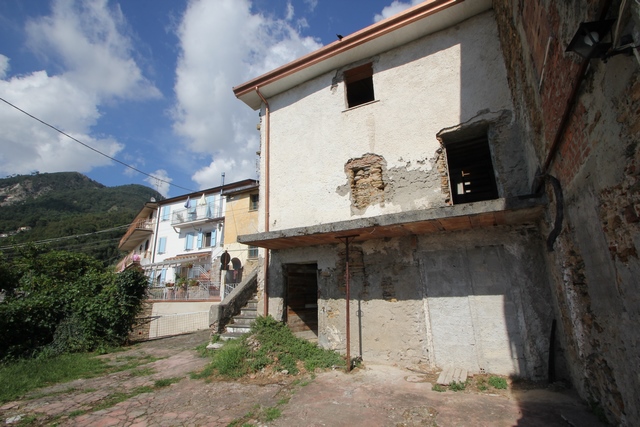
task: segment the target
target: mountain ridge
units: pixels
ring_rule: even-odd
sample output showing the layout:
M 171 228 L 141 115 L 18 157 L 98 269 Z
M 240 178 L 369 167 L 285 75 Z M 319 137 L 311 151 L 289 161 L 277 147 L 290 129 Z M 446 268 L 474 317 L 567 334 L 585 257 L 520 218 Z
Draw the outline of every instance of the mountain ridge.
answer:
M 127 226 L 147 201 L 152 199 L 159 200 L 164 199 L 158 192 L 148 187 L 136 184 L 108 187 L 77 172 L 49 173 L 11 176 L 0 180 L 0 248 L 7 254 L 15 253 L 11 245 L 54 239 L 49 245 L 49 249 L 61 249 L 88 253 L 108 264 L 115 263 L 122 255 L 117 248 L 119 240 L 126 229 L 76 239 L 54 240 L 63 237 L 94 233 L 98 231 Z

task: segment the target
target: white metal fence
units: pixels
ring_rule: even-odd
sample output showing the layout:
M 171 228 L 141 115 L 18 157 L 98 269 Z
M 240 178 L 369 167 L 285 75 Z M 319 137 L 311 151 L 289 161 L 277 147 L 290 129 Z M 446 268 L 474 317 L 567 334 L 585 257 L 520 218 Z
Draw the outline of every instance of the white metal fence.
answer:
M 184 333 L 192 332 L 209 328 L 209 311 L 200 311 L 196 312 L 159 315 L 155 317 L 150 323 L 149 334 L 149 338 L 153 338 L 176 335 Z

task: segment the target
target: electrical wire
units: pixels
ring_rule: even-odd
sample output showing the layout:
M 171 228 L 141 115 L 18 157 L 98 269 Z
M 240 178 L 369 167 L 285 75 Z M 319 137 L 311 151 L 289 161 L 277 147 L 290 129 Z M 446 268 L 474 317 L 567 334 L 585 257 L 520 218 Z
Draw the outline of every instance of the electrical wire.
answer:
M 4 246 L 0 247 L 0 250 L 12 249 L 17 248 L 28 246 L 33 244 L 34 245 L 49 243 L 89 236 L 103 233 L 110 232 L 129 227 L 131 225 L 127 224 L 128 225 L 123 225 L 114 227 L 109 229 L 101 230 L 94 232 L 87 233 L 69 236 L 65 236 L 61 237 L 29 242 L 12 245 L 8 246 Z
M 1 97 L 0 100 L 17 110 L 46 126 L 65 136 L 87 148 L 103 156 L 124 166 L 159 182 L 162 182 L 174 187 L 191 192 L 196 192 L 196 190 L 189 189 L 170 182 L 150 174 L 106 154 L 98 150 L 68 134 L 54 126 L 44 121 L 22 109 Z

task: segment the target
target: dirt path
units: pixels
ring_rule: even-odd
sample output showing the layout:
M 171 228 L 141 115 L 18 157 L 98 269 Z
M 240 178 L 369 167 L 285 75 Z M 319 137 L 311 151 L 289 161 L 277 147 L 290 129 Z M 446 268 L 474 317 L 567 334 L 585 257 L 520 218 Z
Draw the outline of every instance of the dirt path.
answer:
M 196 355 L 195 347 L 208 340 L 208 330 L 197 333 L 141 343 L 124 352 L 104 356 L 113 364 L 129 364 L 133 366 L 120 372 L 91 379 L 79 380 L 38 390 L 18 401 L 0 406 L 0 423 L 9 425 L 56 426 L 236 426 L 250 425 L 289 426 L 569 426 L 601 426 L 596 418 L 570 394 L 539 390 L 512 392 L 501 395 L 489 393 L 451 392 L 433 392 L 430 377 L 393 366 L 372 365 L 349 374 L 336 371 L 322 373 L 313 378 L 295 378 L 279 375 L 245 381 L 209 381 L 189 379 L 189 373 L 202 369 L 208 361 Z

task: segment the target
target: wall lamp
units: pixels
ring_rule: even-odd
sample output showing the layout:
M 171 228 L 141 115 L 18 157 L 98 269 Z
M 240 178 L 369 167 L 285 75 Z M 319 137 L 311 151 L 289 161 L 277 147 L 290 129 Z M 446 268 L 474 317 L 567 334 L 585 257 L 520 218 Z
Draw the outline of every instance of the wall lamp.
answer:
M 623 36 L 619 47 L 613 47 L 613 43 L 605 40 L 611 40 L 610 31 L 615 19 L 581 23 L 576 33 L 569 44 L 565 52 L 574 52 L 586 59 L 598 58 L 606 62 L 610 57 L 621 54 L 631 55 L 633 50 L 638 47 L 632 45 L 633 40 L 631 35 Z

